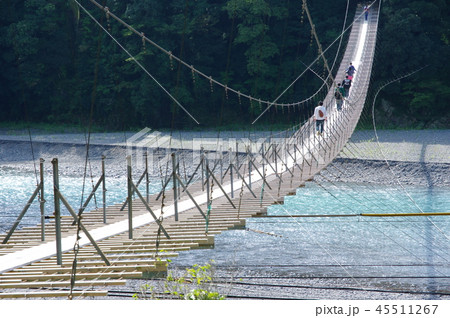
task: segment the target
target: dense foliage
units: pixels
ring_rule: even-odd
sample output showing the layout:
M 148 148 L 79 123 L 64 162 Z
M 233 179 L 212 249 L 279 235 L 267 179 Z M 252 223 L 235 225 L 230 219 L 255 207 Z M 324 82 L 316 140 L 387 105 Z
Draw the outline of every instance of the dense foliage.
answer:
M 377 62 L 375 71 L 378 81 L 385 81 L 424 67 L 424 69 L 412 77 L 387 87 L 383 92 L 383 98 L 391 105 L 385 108 L 393 121 L 399 123 L 407 121 L 411 125 L 426 127 L 450 127 L 450 65 L 448 61 L 450 57 L 450 6 L 447 0 L 413 1 L 389 0 L 383 2 L 380 34 L 378 46 Z
M 159 83 L 204 126 L 230 125 L 234 124 L 247 125 L 269 105 L 239 97 L 195 73 L 135 34 L 99 9 L 89 0 L 77 0 L 105 29 L 100 28 L 74 0 L 1 0 L 0 5 L 0 101 L 1 122 L 27 121 L 86 125 L 89 121 L 112 130 L 146 126 L 154 128 L 168 127 L 189 128 L 198 126 L 163 90 L 155 81 Z M 318 49 L 311 35 L 311 29 L 300 0 L 120 0 L 96 0 L 103 6 L 150 39 L 205 74 L 238 91 L 264 101 L 272 101 L 280 95 L 317 56 Z M 447 62 L 450 48 L 449 6 L 446 0 L 419 0 L 415 1 L 385 0 L 383 4 L 372 88 L 377 88 L 385 82 L 424 66 L 424 70 L 383 90 L 380 105 L 388 119 L 398 123 L 419 126 L 448 125 L 450 92 L 450 66 Z M 328 47 L 339 35 L 343 27 L 347 1 L 314 0 L 307 3 L 323 48 Z M 278 100 L 284 104 L 302 100 L 315 93 L 322 82 L 313 72 L 307 72 Z M 261 119 L 261 123 L 296 123 L 309 114 L 317 98 L 294 109 L 272 107 Z M 335 44 L 325 54 L 330 63 L 346 47 Z M 360 1 L 352 0 L 347 25 L 352 22 L 356 6 Z M 313 68 L 320 74 L 324 69 L 320 58 Z M 129 51 L 129 56 L 112 38 Z M 148 74 L 135 62 L 133 57 L 146 69 Z

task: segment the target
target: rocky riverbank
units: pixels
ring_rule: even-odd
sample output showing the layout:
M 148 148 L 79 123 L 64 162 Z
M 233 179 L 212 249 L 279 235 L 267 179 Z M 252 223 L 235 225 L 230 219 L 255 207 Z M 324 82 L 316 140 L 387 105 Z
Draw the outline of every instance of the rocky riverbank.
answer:
M 426 130 L 424 131 L 380 131 L 377 136 L 373 132 L 365 131 L 355 132 L 345 149 L 323 174 L 332 181 L 389 184 L 400 182 L 407 185 L 444 186 L 450 185 L 450 130 Z M 79 134 L 38 134 L 32 136 L 32 144 L 29 136 L 23 132 L 8 133 L 0 130 L 0 169 L 10 169 L 20 172 L 33 172 L 40 157 L 46 160 L 45 169 L 51 170 L 50 160 L 58 157 L 61 173 L 72 176 L 83 175 L 86 158 L 86 136 Z M 126 134 L 113 133 L 92 134 L 89 150 L 89 167 L 94 174 L 99 173 L 102 155 L 106 157 L 106 175 L 113 177 L 125 176 L 126 172 L 127 139 L 134 135 L 130 132 Z M 186 145 L 194 139 L 205 140 L 217 138 L 219 134 L 212 132 L 173 132 L 173 144 Z M 226 142 L 238 140 L 242 138 L 255 140 L 272 135 L 274 132 L 264 132 L 249 134 L 235 132 L 221 132 L 220 139 Z M 184 152 L 186 162 L 192 162 L 192 157 L 199 154 L 191 150 Z M 163 151 L 152 153 L 161 157 L 167 154 Z
M 363 264 L 351 265 L 337 264 L 329 259 L 317 260 L 321 265 L 299 265 L 296 269 L 290 265 L 285 267 L 275 264 L 262 263 L 257 266 L 224 266 L 219 264 L 214 275 L 225 283 L 220 291 L 240 299 L 450 299 L 449 278 L 441 278 L 436 282 L 427 274 L 429 269 L 420 264 L 406 264 L 391 265 L 392 261 L 386 261 L 388 265 L 378 264 L 373 265 Z M 450 130 L 439 131 L 383 131 L 378 133 L 378 138 L 371 132 L 356 132 L 345 149 L 321 175 L 315 178 L 336 182 L 369 183 L 391 185 L 399 182 L 404 185 L 416 185 L 430 188 L 450 186 Z M 55 157 L 59 159 L 61 175 L 83 176 L 86 157 L 86 149 L 83 136 L 74 134 L 34 136 L 32 145 L 27 135 L 0 134 L 0 171 L 10 171 L 28 173 L 34 172 L 34 167 L 39 157 L 46 159 L 46 170 L 51 171 L 50 160 Z M 99 172 L 101 157 L 106 156 L 106 174 L 113 177 L 124 177 L 126 172 L 125 158 L 127 151 L 124 136 L 119 134 L 93 135 L 93 142 L 89 149 L 90 164 L 95 174 Z M 160 281 L 129 280 L 126 286 L 114 288 L 107 299 L 130 299 L 145 283 L 164 284 Z M 433 271 L 446 272 L 445 266 L 438 262 L 432 266 Z M 384 268 L 396 278 L 377 275 Z M 404 274 L 406 268 L 416 275 L 413 281 Z M 236 133 L 222 134 L 222 138 L 240 138 Z M 175 265 L 172 269 L 182 271 L 184 267 Z M 190 151 L 185 151 L 186 156 L 195 155 Z M 191 138 L 200 135 L 188 134 Z

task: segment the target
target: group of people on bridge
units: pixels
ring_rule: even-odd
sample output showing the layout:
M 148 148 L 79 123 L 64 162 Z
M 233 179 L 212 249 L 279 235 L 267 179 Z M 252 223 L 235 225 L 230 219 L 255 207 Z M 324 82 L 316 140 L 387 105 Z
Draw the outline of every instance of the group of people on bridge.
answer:
M 337 87 L 335 89 L 334 96 L 336 100 L 336 107 L 338 111 L 341 111 L 343 106 L 344 101 L 349 95 L 352 80 L 357 69 L 350 63 L 346 71 L 346 75 L 342 83 L 337 83 Z M 325 106 L 323 106 L 323 102 L 321 100 L 317 106 L 314 111 L 314 119 L 316 126 L 316 132 L 318 136 L 322 135 L 324 130 L 324 123 L 327 119 L 327 111 Z
M 356 71 L 355 67 L 350 62 L 349 66 L 346 71 L 346 76 L 342 82 L 343 83 L 338 83 L 334 94 L 336 101 L 336 106 L 338 111 L 341 111 L 344 101 L 344 99 L 348 97 L 354 74 Z
M 356 70 L 354 66 L 350 63 L 346 71 L 346 75 L 342 83 L 337 83 L 337 87 L 335 89 L 334 96 L 336 100 L 336 107 L 338 111 L 342 110 L 345 99 L 348 98 L 353 77 Z M 314 117 L 313 117 L 316 127 L 316 133 L 319 137 L 323 134 L 324 128 L 324 124 L 327 119 L 327 111 L 321 100 L 317 106 L 314 111 Z M 365 5 L 363 9 L 365 21 L 368 21 L 369 10 L 369 6 Z

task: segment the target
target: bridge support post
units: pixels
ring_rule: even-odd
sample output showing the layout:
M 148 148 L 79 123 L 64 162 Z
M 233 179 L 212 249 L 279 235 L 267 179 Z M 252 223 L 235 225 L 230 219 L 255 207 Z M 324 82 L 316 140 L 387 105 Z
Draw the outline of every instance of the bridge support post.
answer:
M 207 202 L 207 207 L 209 207 L 211 203 L 210 200 L 210 185 L 209 168 L 209 163 L 207 157 L 205 160 L 205 168 L 206 184 Z
M 2 242 L 2 244 L 6 244 L 11 236 L 12 236 L 15 230 L 26 213 L 34 200 L 42 190 L 42 194 L 43 192 L 43 174 L 42 177 L 41 181 L 37 186 L 35 190 L 25 206 L 17 218 L 12 227 L 7 234 Z M 41 200 L 41 204 L 42 210 L 40 211 L 43 211 L 43 203 Z M 41 174 L 43 171 L 43 169 L 41 165 Z M 42 214 L 41 216 L 41 221 L 42 219 Z
M 127 189 L 128 195 L 127 199 L 128 211 L 128 223 L 129 239 L 133 239 L 133 234 L 132 213 L 132 197 L 133 193 L 132 188 L 132 174 L 131 161 L 131 157 L 130 155 L 126 157 L 127 161 Z
M 45 241 L 45 207 L 44 186 L 44 159 L 40 158 L 40 182 L 41 186 L 40 191 L 40 203 L 41 223 L 41 241 Z
M 173 187 L 174 205 L 175 217 L 175 221 L 178 221 L 178 203 L 177 184 L 177 180 L 176 175 L 177 177 L 176 164 L 176 158 L 175 153 L 173 153 L 171 154 L 172 158 L 172 167 Z M 203 186 L 203 174 L 204 172 L 202 170 L 202 188 Z M 203 153 L 203 148 L 202 151 Z
M 234 198 L 234 194 L 233 179 L 233 171 L 232 154 L 232 150 L 233 149 L 229 148 L 229 156 L 230 164 L 229 162 L 230 176 L 231 194 L 231 198 Z
M 252 185 L 251 172 L 252 174 L 251 159 L 249 155 L 249 149 L 247 146 L 247 151 L 248 167 L 248 181 L 250 189 L 251 189 Z
M 263 180 L 261 188 L 260 199 L 260 209 L 262 209 L 262 202 L 264 198 L 264 185 L 266 181 L 266 173 L 264 160 L 262 160 L 262 174 L 263 172 L 262 180 Z M 263 156 L 264 150 L 264 142 L 261 146 L 261 156 Z
M 220 145 L 220 183 L 223 184 L 223 152 L 222 145 Z
M 146 200 L 148 204 L 149 198 L 149 184 L 148 165 L 147 157 L 146 159 L 146 168 L 142 175 L 140 177 L 137 183 L 136 184 L 137 188 L 141 183 L 143 179 L 144 181 L 144 177 L 146 177 L 146 188 L 147 196 Z M 156 198 L 157 201 L 159 198 L 162 194 L 164 190 L 164 189 L 170 181 L 171 177 L 170 175 L 165 182 L 164 186 L 163 187 L 162 186 L 163 190 L 161 190 L 159 194 Z M 128 203 L 128 197 L 127 197 L 120 210 L 122 212 L 127 205 Z
M 103 210 L 103 223 L 105 224 L 107 223 L 106 212 L 106 191 L 105 176 L 106 178 L 105 171 L 105 157 L 106 156 L 102 155 L 102 177 L 101 175 L 102 181 L 102 192 Z
M 239 145 L 237 141 L 236 142 L 236 150 L 235 157 L 236 159 L 235 168 L 236 166 L 238 173 L 240 169 L 241 164 L 240 166 L 239 157 L 239 149 L 238 151 Z
M 52 160 L 53 170 L 54 194 L 54 208 L 55 224 L 56 240 L 56 244 L 57 264 L 62 266 L 62 255 L 61 232 L 61 225 L 60 202 L 60 198 L 58 194 L 59 190 L 59 177 L 58 160 L 59 159 L 55 158 Z
M 264 177 L 263 179 L 265 180 L 265 163 L 263 159 L 264 155 L 265 148 L 265 144 L 263 142 L 261 145 L 261 150 L 260 150 L 262 161 L 261 159 L 263 173 Z
M 202 146 L 200 151 L 201 151 L 200 155 L 201 161 L 201 179 L 202 187 L 202 191 L 204 191 L 204 175 L 205 171 L 204 166 L 204 149 Z
M 148 165 L 148 152 L 147 150 L 144 154 L 145 163 L 145 167 L 146 183 L 146 200 L 148 204 L 149 202 L 149 182 L 150 184 L 149 180 Z

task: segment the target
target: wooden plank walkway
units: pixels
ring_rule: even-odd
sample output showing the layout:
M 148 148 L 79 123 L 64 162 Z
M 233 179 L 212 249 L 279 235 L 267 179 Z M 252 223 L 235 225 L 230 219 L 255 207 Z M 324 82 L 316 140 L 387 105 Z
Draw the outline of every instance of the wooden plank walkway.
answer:
M 295 194 L 297 188 L 327 166 L 342 149 L 356 126 L 365 100 L 373 58 L 378 18 L 375 8 L 371 13 L 371 23 L 364 23 L 362 18 L 356 19 L 339 73 L 342 74 L 349 61 L 355 61 L 358 71 L 345 112 L 339 113 L 334 109 L 333 93 L 329 92 L 325 103 L 329 110 L 330 118 L 327 123 L 325 136 L 319 137 L 315 135 L 313 120 L 308 122 L 289 140 L 284 145 L 283 155 L 277 159 L 277 152 L 271 158 L 272 166 L 258 164 L 259 171 L 266 174 L 266 185 L 254 169 L 251 176 L 251 192 L 240 179 L 233 180 L 234 196 L 231 200 L 235 208 L 222 193 L 217 184 L 213 185 L 211 213 L 207 221 L 184 192 L 178 201 L 179 219 L 175 220 L 172 190 L 165 193 L 164 217 L 162 224 L 170 239 L 158 232 L 159 227 L 151 217 L 144 204 L 139 199 L 133 200 L 133 236 L 130 240 L 127 228 L 128 209 L 121 211 L 122 203 L 107 207 L 108 225 L 103 224 L 103 213 L 99 210 L 84 212 L 82 222 L 93 237 L 102 237 L 96 240 L 98 245 L 111 264 L 107 266 L 92 244 L 83 237 L 77 256 L 76 279 L 73 297 L 88 297 L 105 296 L 109 285 L 125 284 L 127 279 L 165 275 L 167 270 L 167 259 L 178 256 L 178 252 L 193 249 L 214 247 L 214 236 L 230 229 L 245 229 L 245 218 L 264 215 L 270 205 L 283 204 L 285 196 Z M 23 298 L 34 297 L 53 298 L 68 297 L 74 256 L 73 246 L 76 232 L 72 217 L 62 217 L 61 222 L 64 245 L 61 266 L 56 263 L 55 241 L 41 242 L 40 227 L 24 228 L 15 232 L 6 244 L 0 244 L 0 298 Z M 206 195 L 199 181 L 189 186 L 189 191 L 198 203 L 200 209 L 204 212 L 208 210 Z M 157 195 L 151 195 L 148 204 L 158 217 L 161 212 L 161 199 L 157 200 Z M 29 258 L 25 261 L 12 262 L 19 254 L 25 260 L 27 254 L 42 248 L 40 257 Z M 46 239 L 55 237 L 55 222 L 50 222 L 46 229 Z M 224 180 L 223 187 L 227 193 L 231 193 L 230 178 L 229 174 Z M 241 167 L 240 174 L 245 172 Z M 247 173 L 245 180 L 249 182 Z

